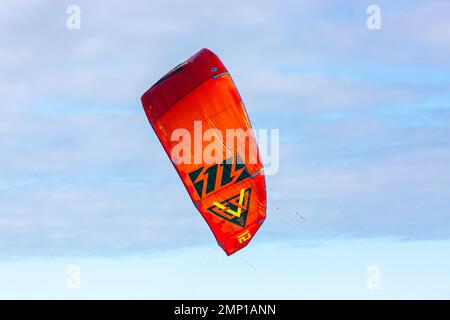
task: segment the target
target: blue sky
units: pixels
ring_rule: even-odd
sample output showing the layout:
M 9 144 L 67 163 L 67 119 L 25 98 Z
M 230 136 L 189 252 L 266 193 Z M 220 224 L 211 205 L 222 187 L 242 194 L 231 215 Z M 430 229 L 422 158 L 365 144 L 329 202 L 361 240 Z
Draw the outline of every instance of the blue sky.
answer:
M 234 298 L 237 292 L 226 283 L 231 270 L 239 270 L 236 281 L 249 284 L 246 292 L 237 295 L 246 298 L 415 298 L 450 298 L 449 256 L 450 154 L 450 35 L 449 4 L 444 1 L 350 1 L 198 1 L 166 1 L 162 3 L 150 1 L 83 1 L 50 3 L 38 0 L 20 1 L 5 0 L 0 3 L 0 146 L 0 297 L 38 297 Z M 194 207 L 147 122 L 138 98 L 165 72 L 205 46 L 220 55 L 237 84 L 255 128 L 280 129 L 280 172 L 268 178 L 268 219 L 249 247 L 229 259 L 219 251 L 207 226 Z M 374 3 L 381 8 L 382 30 L 371 31 L 366 28 L 366 7 Z M 74 291 L 65 287 L 67 265 L 79 265 L 82 273 L 82 288 Z M 78 4 L 81 10 L 81 30 L 66 29 L 67 5 Z M 366 269 L 370 265 L 380 266 L 382 286 L 380 290 L 368 290 Z M 218 292 L 210 281 L 219 273 L 223 291 Z M 307 221 L 299 221 L 296 212 L 301 212 Z

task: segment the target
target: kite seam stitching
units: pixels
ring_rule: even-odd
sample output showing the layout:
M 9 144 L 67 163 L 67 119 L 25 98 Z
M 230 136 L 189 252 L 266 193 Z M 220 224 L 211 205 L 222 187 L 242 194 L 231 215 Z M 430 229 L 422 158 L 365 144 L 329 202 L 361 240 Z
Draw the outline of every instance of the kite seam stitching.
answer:
M 225 75 L 229 75 L 229 72 L 224 72 L 213 76 L 213 79 L 215 79 L 221 76 Z
M 251 175 L 251 178 L 253 178 L 260 174 L 263 170 L 262 168 L 261 170 L 260 170 L 257 172 Z

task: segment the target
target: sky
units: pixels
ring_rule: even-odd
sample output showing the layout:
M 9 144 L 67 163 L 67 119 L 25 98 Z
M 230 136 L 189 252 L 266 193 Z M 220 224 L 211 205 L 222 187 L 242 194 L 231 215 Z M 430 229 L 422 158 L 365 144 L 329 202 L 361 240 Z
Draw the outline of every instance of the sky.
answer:
M 346 299 L 450 298 L 450 211 L 450 26 L 448 1 L 331 1 L 327 0 L 275 1 L 82 1 L 0 0 L 0 287 L 0 298 L 176 298 L 231 298 Z M 230 72 L 242 96 L 255 129 L 280 129 L 279 173 L 266 177 L 268 196 L 267 220 L 248 247 L 229 258 L 221 252 L 204 220 L 196 210 L 147 121 L 140 102 L 141 95 L 166 72 L 205 46 L 218 54 Z M 368 5 L 380 7 L 381 29 L 372 31 L 366 26 Z M 77 5 L 81 12 L 80 29 L 67 28 L 68 5 Z M 69 285 L 76 273 L 78 286 Z

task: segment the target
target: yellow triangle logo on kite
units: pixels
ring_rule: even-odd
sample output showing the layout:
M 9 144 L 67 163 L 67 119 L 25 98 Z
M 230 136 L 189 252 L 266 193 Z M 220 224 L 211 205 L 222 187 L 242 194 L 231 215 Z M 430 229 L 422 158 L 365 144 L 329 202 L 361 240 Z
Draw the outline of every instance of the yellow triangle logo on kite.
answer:
M 230 209 L 222 204 L 217 202 L 213 202 L 213 206 L 214 205 L 220 209 L 225 210 L 226 210 L 226 212 L 239 218 L 241 216 L 242 206 L 245 194 L 245 190 L 243 187 L 240 192 L 237 211 L 232 211 L 234 210 Z
M 216 201 L 212 203 L 212 206 L 208 208 L 210 212 L 232 223 L 236 224 L 240 226 L 245 226 L 246 221 L 250 202 L 251 188 L 248 189 L 242 188 L 238 194 L 220 203 Z

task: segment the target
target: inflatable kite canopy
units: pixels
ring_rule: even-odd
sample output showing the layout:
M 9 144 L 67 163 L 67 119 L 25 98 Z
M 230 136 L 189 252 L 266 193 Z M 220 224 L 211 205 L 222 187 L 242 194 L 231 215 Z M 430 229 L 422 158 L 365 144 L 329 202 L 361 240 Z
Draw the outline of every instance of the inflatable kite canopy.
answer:
M 170 71 L 147 91 L 141 98 L 146 115 L 153 129 L 184 184 L 195 206 L 208 224 L 221 248 L 230 255 L 244 247 L 249 243 L 265 219 L 266 207 L 266 190 L 262 163 L 256 146 L 256 155 L 250 156 L 257 144 L 253 135 L 248 135 L 245 143 L 231 139 L 234 144 L 227 140 L 229 132 L 251 132 L 251 126 L 245 107 L 230 75 L 220 59 L 208 49 L 203 49 L 196 54 Z M 204 154 L 209 152 L 216 161 L 205 160 Z M 212 141 L 217 146 L 223 148 L 211 148 Z M 182 141 L 185 148 L 179 147 Z

